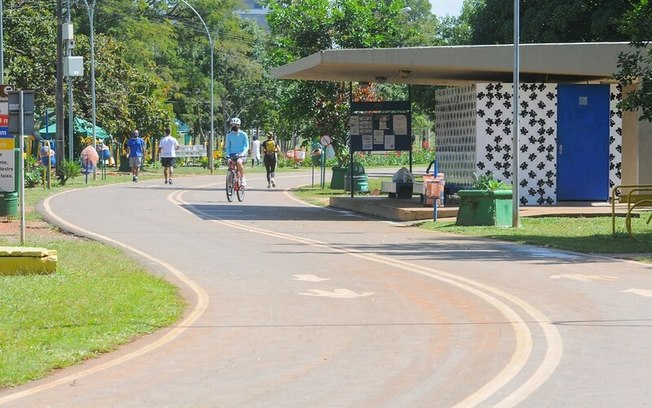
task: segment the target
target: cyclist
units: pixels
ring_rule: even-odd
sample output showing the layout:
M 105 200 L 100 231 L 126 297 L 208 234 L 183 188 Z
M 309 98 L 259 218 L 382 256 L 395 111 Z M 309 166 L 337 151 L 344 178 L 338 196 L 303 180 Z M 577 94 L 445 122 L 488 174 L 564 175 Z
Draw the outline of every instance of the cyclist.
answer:
M 244 174 L 244 167 L 243 162 L 246 157 L 249 150 L 249 142 L 248 135 L 244 132 L 240 130 L 241 122 L 239 118 L 235 117 L 230 120 L 231 130 L 226 136 L 225 147 L 225 152 L 227 157 L 237 156 L 237 167 L 241 177 L 241 181 L 240 183 L 242 187 L 246 186 L 246 182 Z

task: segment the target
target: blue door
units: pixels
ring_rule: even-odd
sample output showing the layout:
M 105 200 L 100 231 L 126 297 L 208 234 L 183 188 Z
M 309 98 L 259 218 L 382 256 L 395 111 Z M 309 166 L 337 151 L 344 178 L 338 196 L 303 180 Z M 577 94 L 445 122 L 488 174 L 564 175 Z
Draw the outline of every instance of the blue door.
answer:
M 607 201 L 609 193 L 609 85 L 558 85 L 558 123 L 557 127 L 558 135 L 557 158 L 557 201 Z

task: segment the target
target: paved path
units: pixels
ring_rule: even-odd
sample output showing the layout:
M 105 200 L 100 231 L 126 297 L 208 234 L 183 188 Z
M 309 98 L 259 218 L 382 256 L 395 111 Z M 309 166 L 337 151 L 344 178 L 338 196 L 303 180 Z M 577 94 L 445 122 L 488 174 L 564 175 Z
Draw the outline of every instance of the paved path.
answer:
M 261 176 L 251 175 L 245 203 L 226 203 L 221 177 L 177 178 L 173 187 L 158 181 L 82 190 L 53 197 L 44 204 L 52 219 L 69 229 L 125 247 L 157 273 L 178 284 L 189 305 L 183 320 L 173 327 L 145 337 L 117 351 L 14 390 L 0 391 L 0 407 L 421 407 L 478 406 L 585 407 L 645 406 L 652 398 L 649 376 L 651 364 L 652 268 L 637 263 L 498 242 L 427 233 L 401 224 L 367 219 L 352 213 L 307 206 L 279 190 L 266 190 Z M 280 186 L 308 183 L 309 175 L 283 173 L 279 179 Z

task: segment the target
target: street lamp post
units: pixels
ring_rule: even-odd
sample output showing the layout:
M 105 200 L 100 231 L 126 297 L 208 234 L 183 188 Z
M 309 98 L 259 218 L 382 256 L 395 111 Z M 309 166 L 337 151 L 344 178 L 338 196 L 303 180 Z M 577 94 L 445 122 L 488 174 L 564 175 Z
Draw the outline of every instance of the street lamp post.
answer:
M 519 100 L 520 70 L 520 12 L 519 7 L 520 0 L 514 0 L 514 61 L 513 84 L 513 137 L 512 154 L 513 158 L 512 165 L 512 192 L 513 196 L 512 201 L 513 206 L 512 219 L 512 224 L 513 228 L 519 228 L 519 138 L 520 126 L 519 122 L 520 112 Z
M 214 43 L 208 27 L 199 13 L 185 0 L 180 0 L 186 5 L 195 13 L 202 23 L 206 31 L 208 37 L 210 48 L 210 63 L 211 79 L 210 77 L 211 108 L 210 117 L 211 127 L 207 150 L 208 158 L 208 169 L 212 172 L 214 167 L 213 156 L 214 125 Z
M 92 112 L 92 123 L 93 127 L 92 131 L 93 137 L 93 146 L 96 150 L 96 106 L 95 83 L 95 71 L 94 48 L 94 11 L 96 4 L 96 0 L 92 0 L 90 4 L 87 0 L 84 0 L 85 6 L 86 6 L 89 20 L 90 36 L 89 35 L 90 45 L 91 69 L 91 90 Z

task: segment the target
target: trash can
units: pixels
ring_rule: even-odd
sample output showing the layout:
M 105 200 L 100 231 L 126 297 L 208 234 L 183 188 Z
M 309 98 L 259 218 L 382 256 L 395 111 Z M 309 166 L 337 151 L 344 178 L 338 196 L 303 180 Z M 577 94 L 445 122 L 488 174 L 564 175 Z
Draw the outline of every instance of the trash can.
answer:
M 351 174 L 353 174 L 353 192 L 368 192 L 368 177 L 362 164 L 358 163 L 354 163 L 351 171 L 347 171 L 344 181 L 344 191 L 351 191 Z
M 18 213 L 17 206 L 18 208 L 18 192 L 0 192 L 0 216 L 9 217 L 16 217 Z

